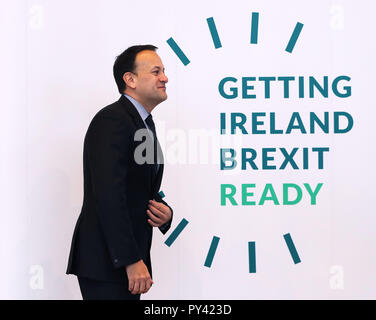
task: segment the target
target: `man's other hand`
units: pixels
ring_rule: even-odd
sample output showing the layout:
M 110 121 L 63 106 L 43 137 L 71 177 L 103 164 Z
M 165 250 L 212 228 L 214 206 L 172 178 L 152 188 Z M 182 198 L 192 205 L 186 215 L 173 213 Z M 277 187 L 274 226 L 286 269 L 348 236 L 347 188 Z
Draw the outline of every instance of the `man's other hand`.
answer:
M 171 220 L 172 213 L 170 208 L 164 204 L 156 201 L 155 200 L 151 200 L 150 199 L 148 208 L 147 213 L 149 217 L 148 222 L 151 226 L 155 227 L 159 227 Z
M 147 292 L 151 287 L 153 283 L 154 283 L 146 266 L 142 260 L 141 260 L 133 264 L 126 266 L 126 270 L 129 282 L 129 286 L 128 290 L 134 295 L 139 294 L 143 294 Z

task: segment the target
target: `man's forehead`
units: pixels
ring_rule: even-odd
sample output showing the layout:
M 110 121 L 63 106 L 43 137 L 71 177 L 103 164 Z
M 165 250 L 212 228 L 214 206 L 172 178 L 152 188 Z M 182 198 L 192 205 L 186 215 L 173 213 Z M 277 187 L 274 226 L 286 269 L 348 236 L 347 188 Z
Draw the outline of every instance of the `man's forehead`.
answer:
M 161 60 L 159 56 L 156 52 L 149 50 L 146 50 L 139 52 L 136 57 L 135 63 L 137 64 L 137 67 L 146 67 L 150 68 L 155 67 L 159 67 L 163 68 L 163 65 Z

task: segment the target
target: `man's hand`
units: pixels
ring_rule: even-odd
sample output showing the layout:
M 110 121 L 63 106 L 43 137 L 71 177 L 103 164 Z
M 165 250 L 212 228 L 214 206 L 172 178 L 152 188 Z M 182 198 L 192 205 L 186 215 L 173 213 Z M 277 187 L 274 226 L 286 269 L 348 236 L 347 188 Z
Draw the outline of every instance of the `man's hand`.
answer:
M 126 270 L 129 282 L 129 286 L 128 290 L 134 295 L 139 294 L 143 294 L 147 292 L 151 287 L 153 283 L 154 283 L 146 266 L 142 260 L 141 260 L 133 264 L 126 266 Z
M 150 218 L 151 219 L 148 219 L 149 224 L 154 227 L 159 227 L 171 220 L 172 213 L 170 208 L 164 204 L 156 201 L 155 200 L 151 200 L 150 199 L 148 208 L 147 213 Z

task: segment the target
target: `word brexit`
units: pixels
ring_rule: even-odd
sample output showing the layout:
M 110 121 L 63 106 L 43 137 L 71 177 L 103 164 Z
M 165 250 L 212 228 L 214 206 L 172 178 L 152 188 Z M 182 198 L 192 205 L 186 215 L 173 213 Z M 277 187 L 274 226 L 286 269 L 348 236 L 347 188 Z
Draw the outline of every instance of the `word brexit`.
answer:
M 267 183 L 264 187 L 260 197 L 256 202 L 255 193 L 252 189 L 257 188 L 256 184 L 241 184 L 240 191 L 239 193 L 236 186 L 232 184 L 221 184 L 221 206 L 225 206 L 229 204 L 233 206 L 238 206 L 240 202 L 242 206 L 253 206 L 257 205 L 262 206 L 267 202 L 276 205 L 297 205 L 303 198 L 303 191 L 308 194 L 311 205 L 316 205 L 317 201 L 317 196 L 323 185 L 323 183 L 318 183 L 314 188 L 308 183 L 304 183 L 302 187 L 296 184 L 290 183 L 283 183 L 282 188 L 282 194 L 278 197 L 274 187 L 271 183 Z

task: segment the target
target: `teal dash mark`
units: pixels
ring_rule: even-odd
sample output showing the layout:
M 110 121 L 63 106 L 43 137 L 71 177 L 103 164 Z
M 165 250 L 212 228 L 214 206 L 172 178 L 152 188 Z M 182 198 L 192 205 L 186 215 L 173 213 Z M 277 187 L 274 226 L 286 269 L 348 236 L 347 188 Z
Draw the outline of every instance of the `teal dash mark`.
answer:
M 185 66 L 189 64 L 190 62 L 190 61 L 183 52 L 177 44 L 172 37 L 167 40 L 167 42 L 168 44 L 181 61 Z
M 165 195 L 163 191 L 160 191 L 159 194 L 162 199 L 165 198 Z
M 258 42 L 258 36 L 259 18 L 259 13 L 257 12 L 253 12 L 252 14 L 251 31 L 251 39 L 250 43 L 253 44 L 257 44 Z
M 298 22 L 299 23 L 297 23 L 292 35 L 286 48 L 286 51 L 290 53 L 292 53 L 293 50 L 304 25 L 303 24 Z
M 213 17 L 209 18 L 208 17 L 207 21 L 209 28 L 214 44 L 215 48 L 217 49 L 222 47 L 222 46 L 217 30 Z
M 249 273 L 256 273 L 256 253 L 255 242 L 250 242 L 248 243 L 249 259 Z
M 187 225 L 188 223 L 188 221 L 187 220 L 183 218 L 181 222 L 179 224 L 170 235 L 166 241 L 165 240 L 165 244 L 169 247 L 173 244 L 176 239 Z
M 211 243 L 209 251 L 207 255 L 207 257 L 204 266 L 210 268 L 212 264 L 217 248 L 220 238 L 215 236 L 214 236 Z
M 289 234 L 285 234 L 284 237 L 286 243 L 291 255 L 294 262 L 296 264 L 300 263 L 301 261 L 298 254 L 292 239 L 290 234 L 288 233 Z

